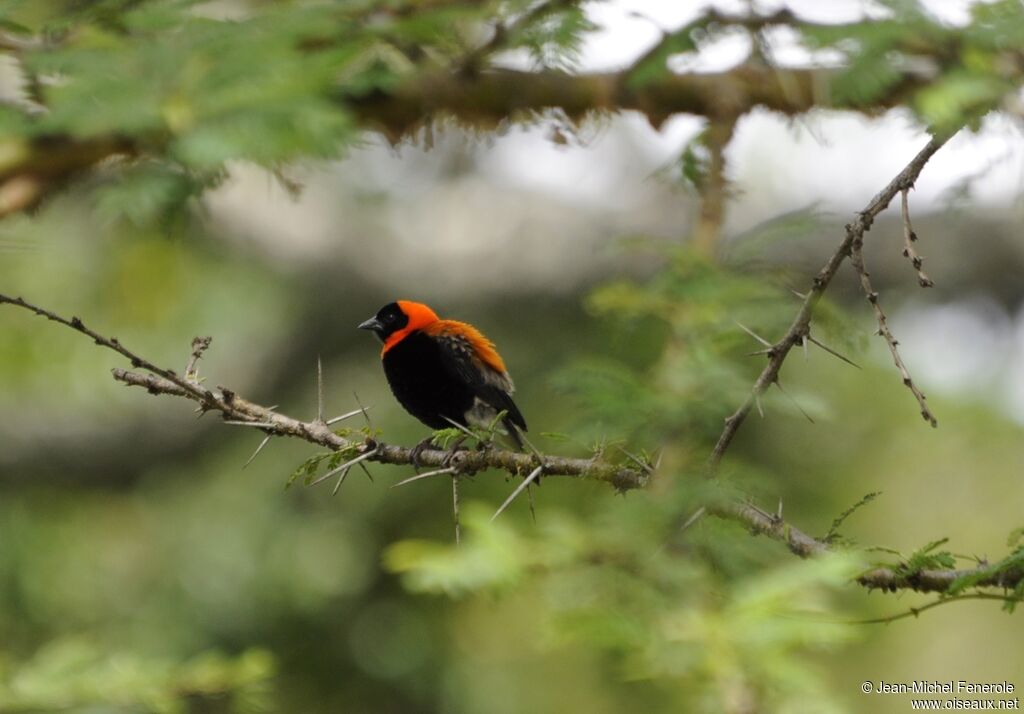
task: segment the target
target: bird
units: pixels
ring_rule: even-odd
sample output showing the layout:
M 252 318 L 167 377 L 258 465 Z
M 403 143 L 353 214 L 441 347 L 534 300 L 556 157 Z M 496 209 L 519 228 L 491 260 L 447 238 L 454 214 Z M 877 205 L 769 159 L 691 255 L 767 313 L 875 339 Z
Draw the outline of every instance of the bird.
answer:
M 437 430 L 452 427 L 453 423 L 462 427 L 491 425 L 502 412 L 501 424 L 518 449 L 523 450 L 523 441 L 519 431 L 527 431 L 526 420 L 513 400 L 514 384 L 494 344 L 475 327 L 465 322 L 441 318 L 427 305 L 407 300 L 397 300 L 382 307 L 374 316 L 358 325 L 359 329 L 373 331 L 382 342 L 381 358 L 386 378 L 393 394 L 406 411 L 430 428 Z M 414 459 L 431 443 L 432 437 L 422 441 L 414 451 Z M 460 438 L 449 452 L 451 456 L 461 442 Z

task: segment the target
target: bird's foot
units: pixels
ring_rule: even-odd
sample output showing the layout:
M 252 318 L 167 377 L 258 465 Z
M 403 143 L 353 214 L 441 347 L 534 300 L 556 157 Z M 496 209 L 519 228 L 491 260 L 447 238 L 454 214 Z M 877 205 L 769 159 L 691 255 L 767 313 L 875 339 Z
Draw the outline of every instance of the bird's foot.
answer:
M 446 451 L 446 454 L 442 461 L 442 467 L 447 468 L 451 466 L 456 455 L 461 448 L 462 444 L 466 439 L 466 436 L 460 436 L 454 440 L 450 446 Z
M 412 448 L 410 455 L 410 460 L 415 470 L 417 470 L 423 465 L 420 461 L 423 451 L 433 446 L 433 437 L 431 436 L 422 440 Z

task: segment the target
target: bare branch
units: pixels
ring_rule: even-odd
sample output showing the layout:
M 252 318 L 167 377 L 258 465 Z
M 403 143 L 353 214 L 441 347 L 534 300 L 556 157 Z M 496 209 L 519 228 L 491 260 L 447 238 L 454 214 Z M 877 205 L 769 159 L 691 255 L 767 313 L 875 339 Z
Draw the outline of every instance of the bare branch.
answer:
M 185 378 L 194 381 L 198 380 L 198 363 L 206 349 L 208 349 L 212 341 L 212 337 L 208 336 L 204 337 L 197 337 L 193 338 L 191 347 L 192 349 L 185 371 Z
M 901 207 L 904 235 L 904 248 L 901 255 L 909 259 L 917 274 L 920 287 L 925 288 L 934 286 L 934 282 L 922 270 L 923 258 L 915 252 L 914 245 L 918 238 L 912 226 L 909 211 L 909 202 L 908 198 L 909 188 L 902 190 L 901 201 Z
M 854 243 L 851 250 L 851 262 L 859 276 L 860 282 L 866 297 L 874 310 L 878 326 L 878 332 L 885 340 L 904 384 L 913 394 L 919 405 L 921 415 L 933 428 L 938 426 L 937 420 L 928 407 L 925 396 L 913 381 L 902 359 L 898 349 L 898 342 L 889 328 L 886 316 L 881 306 L 878 293 L 874 290 L 864 263 L 862 248 L 862 242 L 859 238 Z
M 950 597 L 943 597 L 922 606 L 912 607 L 898 614 L 876 618 L 857 620 L 845 623 L 855 625 L 888 624 L 895 621 L 909 617 L 917 617 L 924 612 L 942 605 L 968 600 L 980 600 L 999 601 L 1004 603 L 1017 602 L 1015 598 L 987 593 L 971 593 Z

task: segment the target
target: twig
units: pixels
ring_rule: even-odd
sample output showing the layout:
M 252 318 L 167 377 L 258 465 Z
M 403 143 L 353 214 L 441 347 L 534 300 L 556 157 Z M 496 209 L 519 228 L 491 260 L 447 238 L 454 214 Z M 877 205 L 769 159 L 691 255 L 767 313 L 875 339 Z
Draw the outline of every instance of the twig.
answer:
M 909 259 L 917 273 L 919 286 L 923 288 L 933 287 L 934 283 L 922 270 L 923 258 L 915 252 L 914 245 L 918 237 L 913 229 L 910 217 L 908 196 L 909 188 L 905 188 L 902 192 L 901 199 L 901 205 L 904 239 L 903 256 Z
M 895 365 L 900 374 L 904 385 L 911 391 L 918 403 L 921 415 L 933 428 L 938 426 L 937 420 L 928 407 L 925 396 L 912 379 L 902 359 L 898 349 L 898 342 L 889 328 L 886 315 L 880 304 L 878 293 L 874 290 L 864 263 L 861 240 L 857 239 L 853 244 L 851 250 L 851 262 L 859 277 L 861 285 L 867 299 L 872 306 L 875 314 L 878 326 L 878 334 L 884 338 L 889 348 Z
M 802 558 L 814 557 L 828 553 L 831 549 L 828 544 L 809 535 L 790 523 L 750 503 L 732 500 L 721 502 L 711 502 L 705 507 L 709 515 L 743 524 L 753 533 L 767 536 L 786 545 L 792 553 Z M 857 583 L 869 589 L 877 589 L 890 592 L 905 589 L 923 592 L 944 592 L 960 578 L 986 573 L 987 569 L 983 567 L 971 569 L 923 569 L 913 572 L 905 573 L 890 567 L 876 567 L 855 578 Z M 1024 572 L 1018 570 L 987 576 L 975 583 L 975 587 L 988 587 L 1009 588 L 1024 580 Z
M 965 600 L 993 600 L 1005 602 L 1020 602 L 1020 600 L 1012 597 L 987 593 L 970 593 L 951 597 L 943 597 L 922 606 L 912 607 L 905 611 L 889 616 L 867 619 L 849 621 L 843 624 L 857 625 L 886 624 L 909 617 L 916 617 L 928 610 L 942 605 Z
M 950 137 L 934 137 L 889 184 L 869 202 L 853 222 L 846 226 L 846 235 L 814 279 L 798 312 L 787 331 L 767 352 L 768 362 L 755 382 L 746 400 L 728 418 L 709 459 L 709 475 L 714 476 L 723 457 L 740 427 L 753 407 L 757 397 L 765 392 L 777 380 L 780 369 L 791 349 L 802 341 L 803 336 L 809 333 L 811 317 L 814 309 L 845 259 L 850 256 L 854 243 L 862 240 L 864 235 L 870 228 L 876 216 L 884 210 L 898 193 L 912 186 L 928 161 Z
M 134 368 L 144 369 L 170 383 L 180 394 L 199 402 L 201 406 L 212 407 L 215 398 L 212 391 L 201 387 L 178 375 L 172 370 L 161 368 L 127 349 L 114 337 L 107 338 L 89 328 L 77 317 L 66 318 L 27 302 L 21 297 L 13 298 L 0 293 L 0 304 L 9 304 L 26 309 L 49 320 L 66 326 L 91 338 L 96 344 L 115 351 L 129 360 Z
M 197 337 L 193 338 L 191 346 L 191 353 L 185 369 L 185 378 L 194 381 L 198 381 L 198 362 L 202 356 L 206 349 L 208 349 L 212 341 L 212 337 L 207 336 L 205 337 Z

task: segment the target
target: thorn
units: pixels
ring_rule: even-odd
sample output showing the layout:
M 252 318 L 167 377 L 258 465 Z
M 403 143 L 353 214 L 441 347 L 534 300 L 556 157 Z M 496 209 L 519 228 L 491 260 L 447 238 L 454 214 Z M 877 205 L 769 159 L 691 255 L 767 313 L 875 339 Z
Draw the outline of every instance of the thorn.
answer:
M 615 447 L 647 473 L 652 473 L 653 471 L 651 464 L 645 462 L 635 455 L 620 446 Z
M 801 341 L 805 362 L 809 361 L 808 344 L 808 335 L 804 334 L 805 335 L 801 335 Z
M 309 486 L 314 486 L 343 470 L 345 470 L 358 463 L 374 456 L 378 451 L 379 447 L 374 447 L 373 449 L 341 465 L 324 475 L 311 482 Z
M 791 291 L 794 295 L 803 300 L 807 300 L 807 295 L 798 291 L 794 289 L 791 289 Z
M 461 545 L 460 520 L 460 511 L 459 506 L 460 502 L 459 489 L 459 477 L 455 473 L 452 478 L 453 500 L 453 517 L 455 533 L 455 541 L 457 546 Z
M 822 349 L 836 357 L 842 361 L 858 369 L 861 369 L 858 364 L 833 349 L 822 343 L 812 336 L 808 336 L 808 339 L 813 343 Z
M 539 476 L 543 469 L 543 465 L 535 468 L 530 474 L 512 493 L 499 508 L 495 513 L 490 520 L 492 522 L 510 505 L 521 492 L 525 489 Z
M 318 408 L 316 422 L 319 423 L 324 423 L 324 397 L 323 382 L 322 361 L 320 356 L 318 353 L 317 360 L 317 388 Z
M 417 474 L 394 484 L 390 488 L 395 488 L 406 485 L 415 481 L 442 474 L 454 474 L 456 470 L 452 467 L 443 468 L 421 474 Z
M 350 467 L 344 469 L 339 478 L 332 491 L 332 496 L 336 495 L 347 476 L 350 470 Z
M 735 324 L 739 327 L 745 332 L 759 342 L 769 348 L 773 346 L 770 342 L 757 334 L 756 333 L 739 322 L 734 320 Z
M 229 425 L 237 425 L 254 427 L 259 428 L 270 428 L 277 429 L 278 425 L 271 422 L 257 422 L 234 420 L 226 420 L 221 423 Z
M 783 510 L 783 501 L 780 496 L 777 509 L 775 516 L 775 520 L 780 522 L 784 519 L 782 518 Z
M 361 462 L 358 464 L 361 469 L 366 475 L 370 482 L 373 483 L 374 479 L 371 473 L 364 463 Z
M 536 516 L 534 504 L 534 500 L 532 491 L 532 487 L 528 485 L 526 490 L 531 517 L 534 524 L 536 524 Z
M 356 401 L 360 408 L 368 427 L 372 429 L 373 427 L 372 421 L 370 419 L 368 413 L 369 408 L 364 406 L 360 400 L 356 392 L 353 390 L 353 395 Z
M 445 416 L 441 416 L 444 419 L 467 435 L 472 438 L 476 438 L 476 435 L 466 427 Z
M 813 419 L 800 405 L 798 401 L 783 388 L 780 382 L 776 379 L 775 385 L 794 405 L 807 420 L 811 423 L 815 423 Z
M 759 394 L 755 394 L 755 405 L 761 418 L 764 418 L 765 415 L 762 404 Z
M 257 448 L 245 463 L 241 469 L 245 469 L 259 454 L 268 443 L 273 435 L 268 434 L 261 442 Z
M 365 414 L 371 407 L 360 408 L 330 419 L 325 422 L 325 425 L 331 425 L 360 414 Z
M 679 529 L 679 533 L 683 533 L 687 530 L 703 516 L 706 512 L 706 506 L 701 506 L 687 519 Z

